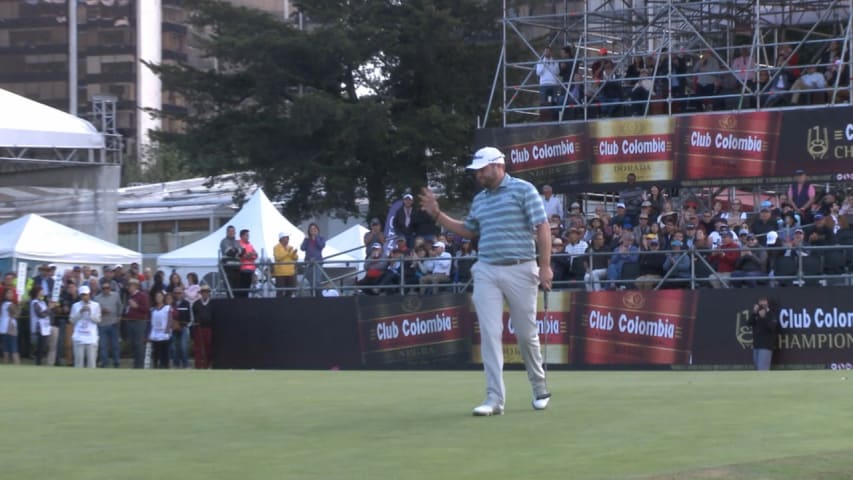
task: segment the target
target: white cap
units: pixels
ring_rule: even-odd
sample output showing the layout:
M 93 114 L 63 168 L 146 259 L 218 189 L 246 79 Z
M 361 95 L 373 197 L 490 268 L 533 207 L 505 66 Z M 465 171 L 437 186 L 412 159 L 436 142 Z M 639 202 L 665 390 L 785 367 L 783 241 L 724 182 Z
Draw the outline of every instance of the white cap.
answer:
M 616 208 L 626 208 L 625 204 L 621 202 L 619 202 L 618 204 L 617 202 Z
M 372 249 L 380 249 L 382 248 L 382 244 L 377 242 L 378 243 L 373 243 L 371 246 Z
M 279 232 L 278 237 L 280 239 L 286 237 L 290 237 L 289 233 L 285 232 Z
M 501 151 L 494 147 L 483 147 L 476 152 L 471 163 L 465 169 L 478 170 L 483 168 L 490 164 L 504 164 L 504 158 L 505 156 Z
M 778 238 L 778 233 L 775 231 L 769 231 L 766 236 L 767 244 L 775 244 Z
M 440 241 L 436 241 L 433 245 L 434 248 L 445 248 L 446 246 L 444 242 Z
M 79 288 L 78 293 L 81 295 L 86 294 L 90 294 L 90 287 L 86 285 L 84 285 Z
M 405 199 L 413 199 L 413 195 L 409 193 L 405 193 L 402 198 Z

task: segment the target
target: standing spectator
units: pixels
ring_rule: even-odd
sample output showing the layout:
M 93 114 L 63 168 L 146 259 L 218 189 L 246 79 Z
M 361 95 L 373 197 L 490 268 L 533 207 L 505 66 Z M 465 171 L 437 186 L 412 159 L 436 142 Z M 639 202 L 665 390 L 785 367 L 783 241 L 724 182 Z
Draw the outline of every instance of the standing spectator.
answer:
M 315 223 L 311 223 L 308 227 L 308 234 L 302 242 L 300 248 L 305 254 L 305 261 L 307 265 L 305 269 L 305 278 L 311 287 L 311 295 L 316 296 L 322 283 L 323 253 L 323 249 L 326 248 L 326 239 L 320 235 L 320 227 Z
M 149 303 L 153 304 L 154 298 L 157 293 L 166 293 L 165 277 L 165 273 L 159 269 L 154 275 L 153 279 L 152 284 L 148 293 L 149 295 Z
M 127 328 L 128 339 L 133 353 L 133 368 L 140 369 L 144 367 L 145 337 L 150 311 L 150 304 L 149 296 L 140 289 L 140 282 L 132 277 L 128 282 L 128 302 L 125 308 L 125 314 L 124 318 Z
M 20 364 L 20 356 L 18 350 L 18 328 L 17 317 L 19 312 L 17 302 L 15 299 L 15 290 L 7 285 L 4 289 L 3 296 L 3 301 L 0 305 L 0 338 L 2 338 L 3 356 L 5 362 L 8 363 Z
M 717 101 L 711 98 L 716 95 L 720 85 L 720 79 L 719 75 L 721 69 L 715 53 L 711 49 L 707 49 L 700 56 L 694 67 L 694 73 L 698 73 L 696 88 L 696 94 L 700 98 L 702 110 L 706 110 L 717 109 L 718 105 Z
M 296 263 L 298 260 L 298 252 L 295 247 L 289 245 L 290 234 L 286 232 L 280 232 L 278 236 L 280 241 L 274 246 L 273 253 L 274 262 L 273 270 L 273 274 L 278 297 L 292 297 L 297 284 L 296 277 Z
M 240 297 L 247 298 L 252 287 L 256 268 L 256 259 L 259 257 L 249 240 L 249 229 L 242 229 L 240 232 L 240 238 L 239 243 L 241 248 L 240 263 L 240 275 L 239 290 L 233 293 L 235 297 Z
M 68 331 L 69 317 L 73 304 L 79 300 L 77 285 L 70 279 L 66 279 L 65 287 L 60 293 L 59 303 L 54 313 L 58 330 L 57 353 L 56 366 L 63 366 L 71 364 L 72 350 L 68 347 L 70 343 L 70 332 Z
M 558 96 L 560 86 L 559 73 L 559 66 L 556 60 L 552 57 L 552 53 L 550 47 L 545 47 L 543 54 L 536 66 L 536 73 L 539 78 L 540 105 L 545 106 L 549 106 L 554 104 Z
M 542 198 L 545 208 L 546 214 L 549 219 L 556 215 L 562 221 L 564 217 L 564 213 L 562 203 L 560 199 L 553 195 L 553 190 L 551 186 L 546 184 L 542 188 Z
M 34 347 L 33 357 L 36 365 L 41 365 L 43 358 L 47 355 L 50 350 L 53 354 L 54 359 L 47 358 L 47 364 L 50 365 L 55 362 L 56 336 L 52 335 L 51 318 L 51 312 L 45 297 L 45 291 L 43 290 L 41 282 L 33 282 L 28 295 L 30 299 L 29 313 L 30 325 L 30 331 L 32 339 L 31 343 Z
M 72 338 L 74 346 L 74 368 L 95 368 L 99 338 L 97 327 L 101 320 L 101 310 L 99 304 L 90 299 L 90 288 L 86 285 L 79 287 L 80 300 L 73 305 L 70 316 L 70 320 L 74 327 Z
M 770 308 L 769 302 L 766 296 L 761 296 L 753 307 L 752 314 L 750 315 L 749 324 L 752 328 L 753 338 L 753 360 L 756 370 L 763 371 L 769 370 L 771 365 L 773 350 L 775 349 L 777 336 L 781 333 L 781 326 L 776 312 Z
M 756 64 L 749 47 L 744 46 L 740 48 L 737 55 L 732 62 L 732 67 L 735 77 L 738 81 L 737 89 L 740 91 L 745 84 L 749 91 L 754 91 L 755 83 Z
M 111 282 L 105 279 L 101 285 L 101 292 L 93 298 L 100 305 L 101 313 L 101 321 L 98 327 L 99 339 L 99 367 L 106 368 L 111 356 L 113 368 L 118 368 L 120 364 L 120 351 L 119 324 L 120 316 L 124 309 L 121 297 L 118 293 L 113 290 L 113 286 Z
M 220 243 L 220 257 L 225 274 L 229 289 L 233 289 L 240 284 L 240 269 L 241 263 L 240 258 L 242 251 L 239 240 L 236 237 L 236 228 L 230 224 L 226 229 L 226 236 Z
M 801 169 L 797 169 L 794 173 L 794 181 L 789 188 L 787 195 L 796 212 L 800 215 L 800 219 L 803 224 L 811 223 L 811 218 L 807 216 L 816 200 L 816 196 L 815 187 L 808 180 L 805 171 Z
M 178 286 L 172 293 L 174 302 L 173 305 L 175 321 L 173 325 L 170 350 L 173 352 L 172 357 L 172 362 L 174 367 L 184 369 L 189 368 L 189 359 L 188 354 L 189 349 L 191 314 L 191 303 L 185 298 L 183 288 Z
M 643 189 L 636 184 L 636 175 L 633 173 L 629 173 L 626 178 L 626 185 L 619 193 L 619 200 L 625 207 L 625 216 L 627 221 L 633 225 L 638 224 L 637 220 L 640 212 L 644 194 Z
M 188 300 L 191 304 L 200 298 L 200 288 L 198 276 L 195 272 L 189 272 L 186 277 L 187 281 L 187 285 L 184 291 L 184 298 Z
M 175 289 L 179 288 L 183 289 L 183 285 L 181 276 L 174 270 L 169 277 L 169 282 L 165 289 L 166 293 L 172 293 Z
M 371 219 L 369 226 L 369 231 L 364 234 L 363 239 L 363 243 L 365 247 L 365 256 L 370 255 L 371 251 L 372 245 L 377 243 L 381 246 L 384 246 L 386 242 L 386 237 L 382 230 L 382 222 L 377 218 L 375 217 Z
M 210 288 L 207 284 L 200 287 L 200 299 L 193 303 L 192 308 L 194 326 L 192 330 L 193 335 L 194 355 L 194 365 L 196 369 L 206 369 L 212 366 L 213 351 L 212 350 L 212 325 L 213 321 L 212 310 L 212 306 L 210 303 Z
M 150 318 L 151 327 L 149 336 L 149 340 L 152 345 L 152 352 L 153 368 L 158 369 L 169 369 L 169 344 L 171 335 L 170 330 L 172 310 L 171 307 L 165 303 L 165 296 L 161 291 L 155 294 L 153 305 L 151 309 Z
M 407 246 L 410 249 L 414 247 L 414 222 L 416 211 L 413 206 L 413 196 L 409 193 L 405 193 L 402 198 L 403 204 L 396 213 L 392 221 L 394 228 L 394 235 L 405 237 Z

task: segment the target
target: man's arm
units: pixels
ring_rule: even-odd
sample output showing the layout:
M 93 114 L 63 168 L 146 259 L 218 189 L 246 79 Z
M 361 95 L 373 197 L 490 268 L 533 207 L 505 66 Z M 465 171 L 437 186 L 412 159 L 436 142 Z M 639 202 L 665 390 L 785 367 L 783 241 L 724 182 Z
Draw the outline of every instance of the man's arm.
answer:
M 540 283 L 543 289 L 547 291 L 552 288 L 553 273 L 551 269 L 551 241 L 550 226 L 548 222 L 537 225 L 536 230 L 536 240 L 539 257 L 539 271 Z
M 449 216 L 440 210 L 437 199 L 432 191 L 428 188 L 424 187 L 419 195 L 419 199 L 421 204 L 421 208 L 437 223 L 452 232 L 465 238 L 472 238 L 478 235 L 474 232 L 467 229 L 462 221 Z M 549 248 L 550 246 L 550 238 L 549 240 Z

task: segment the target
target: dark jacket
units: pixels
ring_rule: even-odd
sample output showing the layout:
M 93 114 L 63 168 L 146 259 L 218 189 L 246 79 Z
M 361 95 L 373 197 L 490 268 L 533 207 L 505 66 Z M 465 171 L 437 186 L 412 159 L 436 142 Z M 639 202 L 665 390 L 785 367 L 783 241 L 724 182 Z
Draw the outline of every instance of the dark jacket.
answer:
M 762 316 L 752 311 L 748 324 L 752 327 L 753 335 L 753 349 L 774 349 L 776 345 L 776 338 L 781 331 L 781 327 L 779 323 L 777 313 L 771 310 Z
M 639 258 L 640 271 L 641 275 L 663 275 L 664 271 L 663 267 L 666 260 L 666 254 L 658 251 L 654 252 L 641 254 Z

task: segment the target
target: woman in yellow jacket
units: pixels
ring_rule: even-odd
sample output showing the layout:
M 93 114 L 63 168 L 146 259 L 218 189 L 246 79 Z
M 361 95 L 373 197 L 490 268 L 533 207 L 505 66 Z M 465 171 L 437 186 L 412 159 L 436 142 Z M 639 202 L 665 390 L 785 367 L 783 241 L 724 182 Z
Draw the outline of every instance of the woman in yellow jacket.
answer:
M 289 234 L 282 231 L 279 235 L 279 243 L 274 246 L 273 254 L 274 260 L 273 273 L 278 297 L 284 296 L 289 297 L 293 296 L 294 290 L 297 286 L 296 275 L 296 265 L 295 263 L 298 259 L 298 253 L 297 249 L 289 244 Z

